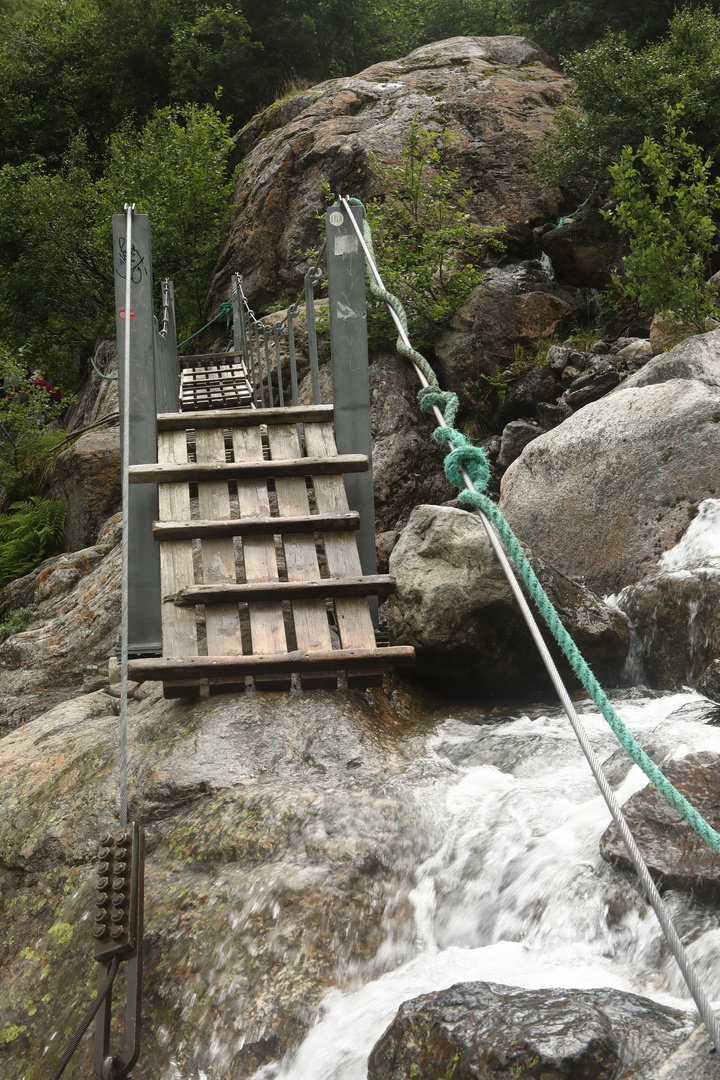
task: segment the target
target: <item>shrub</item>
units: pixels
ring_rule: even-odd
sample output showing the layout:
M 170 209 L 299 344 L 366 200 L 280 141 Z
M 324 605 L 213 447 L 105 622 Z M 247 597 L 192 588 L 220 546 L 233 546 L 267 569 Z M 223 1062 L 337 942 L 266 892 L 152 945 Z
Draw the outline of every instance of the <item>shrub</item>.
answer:
M 45 559 L 60 553 L 63 549 L 63 536 L 66 508 L 64 503 L 33 497 L 26 501 L 13 503 L 10 507 L 10 513 L 0 515 L 0 588 L 31 571 Z
M 68 402 L 57 403 L 52 400 L 46 389 L 33 383 L 28 377 L 26 362 L 22 354 L 14 355 L 0 345 L 0 489 L 4 489 L 5 498 L 17 498 L 33 493 L 37 486 L 49 453 L 66 435 L 61 428 L 50 426 Z M 0 506 L 4 495 L 0 490 Z
M 502 228 L 477 225 L 467 211 L 470 191 L 458 191 L 458 174 L 442 162 L 443 138 L 436 132 L 422 128 L 413 120 L 398 165 L 384 163 L 374 154 L 369 155 L 371 166 L 388 190 L 385 198 L 373 200 L 368 207 L 368 216 L 379 266 L 387 289 L 401 299 L 407 313 L 411 339 L 416 346 L 428 346 L 439 328 L 462 304 L 481 277 L 479 266 L 488 250 L 503 251 Z M 384 305 L 370 303 L 369 307 L 371 344 L 394 337 Z M 382 321 L 377 317 L 382 308 Z
M 632 303 L 640 313 L 672 315 L 699 331 L 704 329 L 707 318 L 717 313 L 714 297 L 705 282 L 710 272 L 709 258 L 717 230 L 712 216 L 720 209 L 720 180 L 710 180 L 711 163 L 698 146 L 690 142 L 687 130 L 675 126 L 683 107 L 668 108 L 665 133 L 662 142 L 647 136 L 638 151 L 625 146 L 618 162 L 610 168 L 617 204 L 616 209 L 604 213 L 628 236 L 630 251 L 623 264 L 622 274 L 613 273 L 612 284 L 616 299 Z

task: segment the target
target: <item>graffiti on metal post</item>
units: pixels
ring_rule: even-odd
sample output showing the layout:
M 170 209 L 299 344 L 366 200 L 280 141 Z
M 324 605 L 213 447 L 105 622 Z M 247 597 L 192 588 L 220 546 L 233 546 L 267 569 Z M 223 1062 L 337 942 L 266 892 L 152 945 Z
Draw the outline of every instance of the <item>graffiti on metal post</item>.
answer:
M 148 275 L 148 271 L 145 265 L 145 258 L 136 247 L 133 242 L 131 253 L 131 280 L 133 284 L 140 284 L 143 277 Z M 118 276 L 122 279 L 126 279 L 127 273 L 126 269 L 127 263 L 126 238 L 122 236 L 118 237 L 119 269 L 117 270 Z

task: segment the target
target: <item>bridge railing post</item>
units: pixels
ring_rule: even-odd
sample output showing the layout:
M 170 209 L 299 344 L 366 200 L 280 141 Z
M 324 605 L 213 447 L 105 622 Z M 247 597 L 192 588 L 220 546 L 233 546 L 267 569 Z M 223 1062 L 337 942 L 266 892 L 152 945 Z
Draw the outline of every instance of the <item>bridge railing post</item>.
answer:
M 158 412 L 176 412 L 180 410 L 179 391 L 179 367 L 175 318 L 174 290 L 172 281 L 164 279 L 161 286 L 162 318 L 160 325 L 157 318 L 153 319 L 153 341 L 156 408 Z
M 372 472 L 372 447 L 364 254 L 345 211 L 336 203 L 326 213 L 330 335 L 335 436 L 339 453 L 362 453 L 368 456 L 370 468 L 367 473 L 345 475 L 345 483 L 350 510 L 359 511 L 361 524 L 357 539 L 363 575 L 377 574 L 373 477 Z M 378 625 L 377 598 L 370 598 L 374 625 Z M 352 207 L 353 213 L 360 222 L 361 208 Z
M 134 215 L 132 252 L 126 252 L 126 215 L 113 215 L 113 240 L 116 330 L 119 372 L 120 410 L 130 409 L 130 465 L 157 462 L 157 417 L 154 345 L 153 288 L 149 217 L 142 214 Z M 138 657 L 160 655 L 162 649 L 159 545 L 153 540 L 152 523 L 158 516 L 157 485 L 131 485 L 123 527 L 129 539 L 129 655 Z M 129 329 L 131 334 L 130 375 L 130 401 L 124 402 L 125 333 Z M 130 273 L 132 286 L 130 312 L 125 311 L 126 276 Z

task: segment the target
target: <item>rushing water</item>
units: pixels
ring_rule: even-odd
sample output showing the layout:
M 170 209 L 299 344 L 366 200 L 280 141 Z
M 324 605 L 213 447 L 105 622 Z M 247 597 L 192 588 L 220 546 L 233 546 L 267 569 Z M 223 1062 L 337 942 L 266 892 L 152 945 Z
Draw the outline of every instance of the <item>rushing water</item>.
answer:
M 531 988 L 608 986 L 639 993 L 668 1004 L 689 1008 L 687 993 L 653 915 L 634 880 L 608 866 L 599 855 L 598 840 L 611 819 L 565 717 L 559 710 L 536 709 L 488 724 L 486 715 L 467 710 L 440 721 L 425 757 L 411 765 L 402 783 L 430 840 L 431 855 L 417 865 L 410 897 L 415 912 L 411 936 L 400 941 L 390 936 L 372 968 L 355 972 L 351 991 L 334 990 L 326 996 L 322 1017 L 293 1055 L 256 1073 L 256 1080 L 366 1080 L 368 1054 L 404 1000 L 466 980 L 485 980 Z M 717 709 L 694 692 L 654 696 L 626 690 L 615 702 L 624 720 L 657 761 L 703 750 L 720 751 L 720 728 L 713 726 Z M 716 909 L 691 904 L 682 895 L 669 893 L 665 897 L 711 998 L 720 998 L 720 932 Z M 584 702 L 578 708 L 621 802 L 645 784 L 645 776 L 627 760 L 594 707 Z

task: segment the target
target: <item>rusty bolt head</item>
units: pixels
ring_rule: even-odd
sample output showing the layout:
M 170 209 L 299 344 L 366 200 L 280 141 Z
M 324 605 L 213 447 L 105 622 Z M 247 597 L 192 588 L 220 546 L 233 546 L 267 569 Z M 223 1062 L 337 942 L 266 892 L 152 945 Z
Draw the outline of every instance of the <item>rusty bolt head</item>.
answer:
M 124 874 L 127 868 L 127 864 L 124 862 L 115 862 L 114 872 L 119 875 Z
M 107 913 L 104 909 L 100 909 L 95 912 L 95 918 L 96 922 L 104 922 L 107 918 Z
M 111 913 L 111 919 L 113 922 L 118 924 L 123 922 L 126 918 L 126 914 L 124 910 L 120 909 L 114 909 Z
M 115 850 L 115 859 L 125 859 L 128 850 L 124 847 L 117 847 Z
M 108 893 L 104 892 L 97 892 L 95 896 L 95 901 L 98 906 L 102 907 L 106 905 L 108 901 Z
M 119 832 L 115 837 L 115 841 L 116 845 L 122 845 L 127 843 L 128 839 L 128 832 Z
M 125 879 L 122 877 L 118 877 L 113 879 L 112 884 L 112 889 L 115 891 L 122 891 L 125 885 Z
M 108 877 L 102 876 L 104 877 L 99 877 L 97 882 L 97 886 L 99 890 L 103 890 L 107 888 L 109 881 Z
M 110 849 L 107 847 L 101 847 L 98 852 L 98 857 L 101 861 L 107 859 L 110 854 Z
M 109 833 L 105 833 L 101 838 L 99 843 L 103 846 L 107 846 L 112 845 L 113 841 L 113 836 Z
M 108 873 L 109 867 L 109 862 L 102 862 L 98 864 L 97 869 L 98 874 L 103 875 Z
M 126 899 L 126 895 L 122 892 L 113 892 L 111 897 L 112 905 L 119 908 L 125 904 Z
M 101 924 L 95 926 L 93 930 L 93 936 L 97 939 L 103 939 L 107 934 L 107 927 Z
M 110 933 L 112 939 L 117 941 L 123 936 L 125 932 L 123 926 L 112 926 Z

